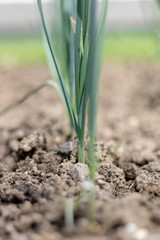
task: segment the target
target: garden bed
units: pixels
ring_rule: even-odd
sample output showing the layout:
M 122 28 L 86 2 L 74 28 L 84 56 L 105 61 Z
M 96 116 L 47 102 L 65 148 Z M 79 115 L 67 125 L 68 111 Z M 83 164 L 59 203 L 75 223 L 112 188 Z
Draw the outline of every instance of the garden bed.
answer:
M 107 64 L 103 66 L 98 119 L 97 154 L 99 158 L 99 169 L 96 175 L 95 200 L 95 223 L 91 224 L 87 221 L 88 195 L 83 189 L 82 183 L 75 173 L 75 168 L 77 161 L 77 155 L 75 145 L 75 139 L 69 139 L 69 126 L 59 97 L 54 89 L 47 87 L 20 106 L 0 119 L 0 240 L 28 240 L 52 240 L 71 239 L 148 240 L 160 240 L 160 127 L 160 101 L 159 68 L 158 64 L 141 63 L 123 64 Z M 17 69 L 1 69 L 0 74 L 0 109 L 24 95 L 28 91 L 50 78 L 47 68 L 43 66 Z M 75 227 L 71 230 L 65 228 L 64 213 L 67 198 L 74 200 L 75 204 Z M 69 153 L 62 152 L 58 145 L 69 142 L 70 149 Z

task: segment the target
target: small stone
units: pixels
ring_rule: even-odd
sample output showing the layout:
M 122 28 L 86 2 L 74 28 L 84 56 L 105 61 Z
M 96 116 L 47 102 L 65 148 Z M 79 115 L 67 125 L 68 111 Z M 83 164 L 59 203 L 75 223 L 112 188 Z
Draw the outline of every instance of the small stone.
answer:
M 82 185 L 83 190 L 88 191 L 93 191 L 94 190 L 94 186 L 95 186 L 93 181 L 89 180 L 87 180 L 83 182 Z
M 148 231 L 144 229 L 138 229 L 136 233 L 134 234 L 134 238 L 137 240 L 143 240 L 147 239 L 148 233 Z
M 73 142 L 66 142 L 66 143 L 59 145 L 58 152 L 64 154 L 68 154 L 73 150 L 72 143 Z
M 75 164 L 73 169 L 72 176 L 75 181 L 83 181 L 88 178 L 89 174 L 89 169 L 87 164 L 80 163 L 76 163 L 78 164 Z
M 137 226 L 135 223 L 129 223 L 125 226 L 125 230 L 129 233 L 132 234 L 136 232 L 138 227 Z
M 107 183 L 103 180 L 101 179 L 98 179 L 97 182 L 97 184 L 101 186 L 106 184 Z
M 148 231 L 145 229 L 139 229 L 137 225 L 134 223 L 128 223 L 125 228 L 126 231 L 130 234 L 132 234 L 134 240 L 144 240 L 149 238 L 147 238 L 148 236 Z

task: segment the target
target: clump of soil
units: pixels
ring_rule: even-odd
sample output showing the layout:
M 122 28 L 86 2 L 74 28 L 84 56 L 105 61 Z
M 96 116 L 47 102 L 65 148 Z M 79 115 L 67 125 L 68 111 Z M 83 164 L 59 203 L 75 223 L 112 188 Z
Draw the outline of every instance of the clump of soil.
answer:
M 89 182 L 87 165 L 82 165 L 77 162 L 76 139 L 69 139 L 69 124 L 62 120 L 64 114 L 58 96 L 52 89 L 46 89 L 7 115 L 0 119 L 0 231 L 0 240 L 54 240 L 73 239 L 146 240 L 160 240 L 160 148 L 159 141 L 160 133 L 158 129 L 160 118 L 158 105 L 154 105 L 152 109 L 150 103 L 150 93 L 144 97 L 143 89 L 147 79 L 149 67 L 152 79 L 157 79 L 153 74 L 158 74 L 156 65 L 143 65 L 139 66 L 135 64 L 125 65 L 118 65 L 106 64 L 102 74 L 102 87 L 100 101 L 98 140 L 95 148 L 99 161 L 98 170 L 95 177 L 95 185 L 94 190 L 95 198 L 93 215 L 95 221 L 91 224 L 88 220 L 90 195 L 87 189 Z M 10 101 L 14 94 L 19 95 L 19 91 L 23 94 L 29 88 L 34 86 L 37 76 L 41 83 L 49 77 L 48 71 L 44 68 L 4 70 L 0 71 L 0 80 L 5 79 L 3 88 L 8 90 L 8 95 L 3 91 L 1 96 L 3 100 L 0 106 Z M 68 209 L 72 209 L 72 202 L 74 210 L 74 227 L 67 229 L 65 215 Z M 31 80 L 25 79 L 26 71 L 29 75 Z M 19 80 L 19 76 L 24 76 L 21 83 Z M 18 80 L 13 83 L 14 78 Z M 20 90 L 16 87 L 20 85 Z

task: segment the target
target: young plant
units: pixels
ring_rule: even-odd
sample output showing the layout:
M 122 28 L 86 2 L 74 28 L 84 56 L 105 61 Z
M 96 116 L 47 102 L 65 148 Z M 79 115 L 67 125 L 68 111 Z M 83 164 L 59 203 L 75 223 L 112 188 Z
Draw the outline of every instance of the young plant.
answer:
M 0 116 L 9 111 L 21 103 L 44 87 L 48 85 L 56 88 L 65 103 L 71 122 L 77 138 L 78 161 L 84 163 L 85 163 L 85 140 L 86 118 L 88 112 L 88 122 L 89 140 L 89 162 L 91 175 L 91 179 L 94 179 L 94 174 L 96 167 L 96 160 L 94 152 L 94 145 L 96 133 L 95 131 L 96 119 L 99 78 L 100 64 L 100 55 L 101 39 L 103 32 L 107 9 L 107 0 L 104 0 L 102 7 L 100 9 L 100 14 L 98 15 L 99 0 L 71 0 L 72 14 L 70 17 L 70 28 L 67 21 L 67 30 L 70 34 L 70 40 L 65 36 L 69 36 L 64 33 L 64 47 L 66 50 L 65 59 L 68 72 L 67 76 L 63 76 L 63 71 L 58 62 L 48 30 L 46 26 L 41 0 L 37 0 L 46 44 L 51 59 L 50 64 L 56 71 L 59 82 L 51 80 L 39 86 L 27 94 L 22 98 L 4 109 L 0 112 Z M 68 19 L 68 11 L 66 14 L 66 9 L 65 0 L 61 0 L 61 7 L 63 28 L 65 28 L 66 16 Z
M 76 6 L 75 21 L 72 17 L 71 19 L 73 27 L 72 29 L 74 36 L 74 59 L 73 63 L 75 71 L 74 78 L 74 83 L 75 89 L 73 98 L 72 100 L 68 91 L 66 82 L 63 76 L 62 71 L 58 62 L 46 25 L 41 0 L 37 0 L 41 18 L 44 33 L 53 62 L 54 66 L 56 69 L 59 80 L 61 95 L 65 102 L 77 139 L 78 161 L 84 163 L 85 161 L 84 141 L 85 137 L 85 130 L 87 110 L 87 106 L 89 106 L 89 118 L 90 146 L 92 146 L 95 138 L 95 124 L 97 96 L 98 79 L 99 67 L 99 63 L 97 57 L 98 45 L 100 41 L 100 36 L 102 35 L 103 29 L 106 13 L 107 5 L 107 1 L 104 1 L 104 8 L 101 9 L 103 17 L 99 20 L 96 13 L 98 5 L 98 0 L 76 0 Z M 75 109 L 73 100 L 74 98 L 75 102 Z

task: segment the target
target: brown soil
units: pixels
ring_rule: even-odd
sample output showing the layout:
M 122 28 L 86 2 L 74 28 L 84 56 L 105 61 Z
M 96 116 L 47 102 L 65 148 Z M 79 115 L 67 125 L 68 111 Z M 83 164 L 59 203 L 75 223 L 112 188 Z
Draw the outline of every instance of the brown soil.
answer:
M 89 193 L 84 189 L 84 185 L 75 173 L 77 158 L 75 140 L 69 139 L 69 126 L 58 95 L 54 89 L 46 88 L 17 108 L 0 119 L 0 240 L 61 240 L 65 239 L 86 240 L 90 239 L 121 240 L 160 240 L 160 234 L 160 104 L 159 65 L 146 64 L 106 64 L 103 66 L 98 121 L 98 133 L 97 154 L 100 159 L 98 173 L 96 174 L 95 201 L 94 212 L 95 222 L 91 224 L 87 219 L 88 211 Z M 29 90 L 48 79 L 50 75 L 45 67 L 13 69 L 1 69 L 0 74 L 0 109 L 20 97 Z M 74 229 L 67 229 L 65 223 L 64 212 L 71 207 L 71 199 L 74 203 L 75 210 Z M 63 146 L 58 146 L 70 140 L 70 144 L 65 144 L 65 149 L 70 149 L 65 152 Z

